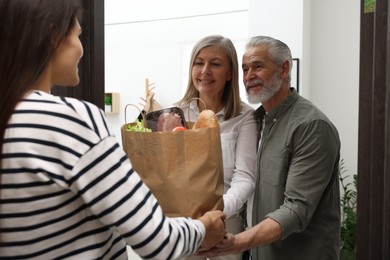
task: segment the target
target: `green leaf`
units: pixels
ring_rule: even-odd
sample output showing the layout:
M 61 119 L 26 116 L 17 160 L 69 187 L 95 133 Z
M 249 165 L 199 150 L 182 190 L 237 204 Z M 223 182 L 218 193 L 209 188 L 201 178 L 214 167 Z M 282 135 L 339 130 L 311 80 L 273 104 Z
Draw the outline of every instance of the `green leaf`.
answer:
M 342 159 L 340 162 L 340 171 L 339 178 L 342 190 L 343 190 L 343 195 L 340 200 L 341 204 L 342 221 L 341 225 L 340 250 L 340 260 L 352 260 L 356 259 L 356 231 L 357 215 L 356 211 L 357 203 L 357 174 L 352 175 L 353 179 L 352 183 L 350 182 L 346 183 L 348 177 L 352 177 L 348 174 L 344 167 L 344 162 Z
M 143 120 L 136 119 L 134 123 L 132 124 L 127 125 L 126 131 L 140 132 L 152 132 L 152 130 L 144 126 Z

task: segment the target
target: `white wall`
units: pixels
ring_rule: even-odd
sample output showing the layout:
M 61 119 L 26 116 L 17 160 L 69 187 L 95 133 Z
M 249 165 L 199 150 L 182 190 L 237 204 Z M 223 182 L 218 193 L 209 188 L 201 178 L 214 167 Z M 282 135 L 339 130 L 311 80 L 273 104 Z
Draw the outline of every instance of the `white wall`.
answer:
M 239 47 L 247 39 L 248 31 L 248 1 L 216 0 L 211 1 L 201 0 L 192 2 L 177 0 L 167 0 L 163 1 L 153 0 L 145 1 L 105 0 L 105 84 L 106 92 L 120 92 L 120 115 L 108 115 L 108 119 L 111 126 L 120 141 L 120 126 L 125 123 L 124 108 L 127 103 L 137 104 L 141 101 L 140 97 L 145 97 L 145 78 L 149 78 L 156 88 L 155 98 L 164 107 L 169 106 L 181 98 L 187 82 L 186 74 L 189 66 L 188 61 L 193 44 L 202 37 L 211 34 L 220 34 L 231 39 Z M 134 107 L 128 110 L 128 121 L 133 120 L 139 113 Z M 237 55 L 242 56 L 242 52 Z
M 290 48 L 293 58 L 299 58 L 301 66 L 303 61 L 303 0 L 249 0 L 249 36 L 264 35 L 279 39 L 287 44 Z M 305 87 L 306 83 L 304 78 L 302 78 L 303 73 L 300 73 L 300 92 L 303 96 L 308 97 L 309 89 Z
M 339 130 L 342 144 L 342 157 L 346 162 L 347 169 L 354 173 L 357 171 L 358 98 L 359 84 L 359 52 L 360 2 L 353 0 L 252 0 L 246 1 L 224 0 L 204 0 L 192 1 L 170 0 L 161 1 L 157 0 L 131 1 L 125 0 L 105 0 L 105 81 L 106 91 L 119 92 L 121 96 L 121 107 L 119 115 L 108 115 L 109 123 L 120 141 L 120 126 L 125 122 L 123 110 L 127 103 L 138 104 L 145 93 L 145 77 L 156 84 L 156 100 L 164 106 L 169 106 L 180 98 L 186 83 L 186 72 L 189 53 L 193 43 L 202 37 L 211 34 L 221 34 L 232 39 L 237 48 L 240 62 L 244 43 L 249 36 L 258 35 L 269 35 L 282 40 L 290 46 L 293 56 L 300 59 L 300 86 L 301 94 L 312 101 L 329 116 Z M 134 108 L 130 110 L 128 120 L 133 120 L 138 113 Z M 246 99 L 242 85 L 242 100 Z
M 329 0 L 325 1 L 321 0 L 314 0 L 312 4 L 311 12 L 312 16 L 311 33 L 311 54 L 310 58 L 311 72 L 311 99 L 318 107 L 322 109 L 335 124 L 339 131 L 342 144 L 341 151 L 341 156 L 345 161 L 347 169 L 352 173 L 357 173 L 357 167 L 358 121 L 359 77 L 360 27 L 360 1 L 352 0 Z
M 317 105 L 333 122 L 339 131 L 342 145 L 341 156 L 346 161 L 346 169 L 353 173 L 357 173 L 358 112 L 359 74 L 360 6 L 360 2 L 353 0 L 340 1 L 336 0 L 249 0 L 249 30 L 250 36 L 259 34 L 272 36 L 281 40 L 290 46 L 293 56 L 301 59 L 301 80 L 300 84 L 301 94 Z

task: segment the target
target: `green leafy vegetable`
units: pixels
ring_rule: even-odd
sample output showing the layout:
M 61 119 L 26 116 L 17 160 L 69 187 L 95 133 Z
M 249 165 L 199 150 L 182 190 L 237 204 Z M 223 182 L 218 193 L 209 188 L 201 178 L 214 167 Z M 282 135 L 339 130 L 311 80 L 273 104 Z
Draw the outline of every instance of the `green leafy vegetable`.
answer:
M 134 123 L 132 124 L 127 125 L 127 131 L 140 132 L 152 132 L 152 130 L 144 126 L 143 120 L 136 119 Z

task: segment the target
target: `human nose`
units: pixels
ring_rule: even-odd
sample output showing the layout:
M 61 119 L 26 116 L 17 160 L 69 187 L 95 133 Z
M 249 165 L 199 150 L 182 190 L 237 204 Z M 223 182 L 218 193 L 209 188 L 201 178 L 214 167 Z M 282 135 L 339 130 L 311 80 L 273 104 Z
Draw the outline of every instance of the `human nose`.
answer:
M 247 82 L 252 79 L 254 79 L 256 75 L 254 74 L 252 69 L 248 68 L 243 74 L 243 81 L 246 86 L 246 82 Z
M 209 66 L 206 64 L 202 67 L 201 74 L 207 75 L 210 74 L 211 71 L 210 70 Z

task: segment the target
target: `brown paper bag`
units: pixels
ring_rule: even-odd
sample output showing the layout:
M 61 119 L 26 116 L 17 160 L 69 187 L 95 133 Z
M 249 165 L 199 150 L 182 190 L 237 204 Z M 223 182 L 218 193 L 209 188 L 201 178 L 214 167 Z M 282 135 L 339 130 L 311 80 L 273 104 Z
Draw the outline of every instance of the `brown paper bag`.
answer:
M 123 147 L 131 162 L 134 168 L 159 201 L 165 214 L 172 217 L 181 216 L 196 218 L 200 216 L 208 210 L 217 209 L 223 210 L 223 194 L 224 190 L 222 157 L 221 148 L 220 132 L 219 127 L 196 129 L 191 129 L 183 131 L 171 132 L 151 132 L 147 133 L 126 131 L 128 123 L 121 127 L 122 142 Z

